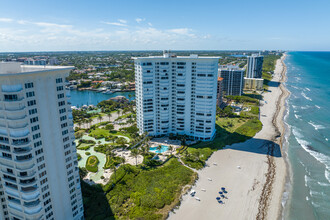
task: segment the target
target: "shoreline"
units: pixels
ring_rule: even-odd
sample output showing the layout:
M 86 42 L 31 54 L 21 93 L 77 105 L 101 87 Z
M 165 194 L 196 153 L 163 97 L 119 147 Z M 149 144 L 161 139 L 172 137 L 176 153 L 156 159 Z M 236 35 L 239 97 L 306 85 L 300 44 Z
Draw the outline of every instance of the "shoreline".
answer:
M 218 151 L 214 152 L 207 162 L 207 166 L 198 172 L 199 179 L 192 188 L 196 192 L 196 196 L 201 199 L 198 201 L 193 197 L 188 194 L 182 196 L 180 207 L 169 214 L 169 219 L 276 219 L 280 218 L 282 210 L 282 197 L 286 181 L 287 171 L 286 165 L 283 156 L 282 146 L 285 128 L 283 120 L 285 109 L 285 101 L 289 94 L 283 84 L 286 79 L 286 67 L 283 61 L 287 55 L 285 53 L 280 59 L 276 61 L 276 67 L 273 78 L 269 85 L 269 92 L 264 93 L 263 105 L 260 106 L 260 112 L 263 128 L 252 138 L 243 143 L 234 144 Z M 225 187 L 228 192 L 227 197 L 229 198 L 224 200 L 225 204 L 218 204 L 216 198 L 221 187 Z

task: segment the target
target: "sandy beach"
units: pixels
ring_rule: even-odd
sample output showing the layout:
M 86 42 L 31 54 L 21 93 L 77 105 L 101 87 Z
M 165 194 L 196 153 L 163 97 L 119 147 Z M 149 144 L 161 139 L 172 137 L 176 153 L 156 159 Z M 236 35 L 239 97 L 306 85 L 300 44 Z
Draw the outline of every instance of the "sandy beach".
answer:
M 196 196 L 201 200 L 199 201 L 187 194 L 182 197 L 181 206 L 168 216 L 170 220 L 194 219 L 278 219 L 281 213 L 281 198 L 284 187 L 286 174 L 286 166 L 281 152 L 282 134 L 284 134 L 283 115 L 285 108 L 285 100 L 288 94 L 285 88 L 281 83 L 286 80 L 285 76 L 286 68 L 283 62 L 285 55 L 281 59 L 277 61 L 273 79 L 269 85 L 269 91 L 263 94 L 264 98 L 261 102 L 260 113 L 260 119 L 263 125 L 262 130 L 251 139 L 243 143 L 235 144 L 227 147 L 214 153 L 207 162 L 208 167 L 198 171 L 198 180 L 192 189 L 196 191 Z M 223 199 L 224 204 L 219 204 L 216 199 L 223 186 L 228 193 L 225 194 L 227 198 Z

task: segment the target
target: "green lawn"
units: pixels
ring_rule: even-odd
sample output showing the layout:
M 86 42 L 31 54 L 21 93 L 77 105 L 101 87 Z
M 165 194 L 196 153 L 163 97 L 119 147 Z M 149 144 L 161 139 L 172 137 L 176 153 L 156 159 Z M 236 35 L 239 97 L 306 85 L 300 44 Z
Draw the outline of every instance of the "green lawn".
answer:
M 90 135 L 91 136 L 97 139 L 103 138 L 111 136 L 124 136 L 130 138 L 131 138 L 129 134 L 128 133 L 124 133 L 119 131 L 114 131 L 116 130 L 109 132 L 111 131 L 101 128 L 97 128 L 93 130 L 91 130 Z

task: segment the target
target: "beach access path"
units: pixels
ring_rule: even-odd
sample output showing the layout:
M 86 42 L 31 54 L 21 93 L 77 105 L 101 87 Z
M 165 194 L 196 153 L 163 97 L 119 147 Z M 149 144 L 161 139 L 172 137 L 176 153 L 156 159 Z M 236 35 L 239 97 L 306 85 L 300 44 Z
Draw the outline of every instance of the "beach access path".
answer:
M 196 191 L 196 196 L 201 200 L 199 201 L 187 194 L 182 197 L 182 201 L 180 207 L 169 214 L 169 220 L 196 219 L 233 219 L 237 220 L 244 219 L 276 219 L 280 216 L 281 208 L 281 200 L 284 187 L 286 172 L 286 165 L 281 153 L 280 142 L 284 130 L 282 121 L 284 108 L 284 100 L 287 94 L 283 94 L 283 89 L 281 83 L 286 70 L 283 61 L 278 59 L 273 79 L 269 84 L 269 91 L 263 94 L 264 98 L 261 102 L 260 113 L 260 119 L 263 125 L 262 130 L 255 135 L 255 137 L 243 143 L 234 144 L 216 152 L 211 156 L 207 162 L 207 167 L 198 172 L 198 179 L 192 189 Z M 222 187 L 224 187 L 228 193 L 226 195 L 227 199 L 221 199 L 225 204 L 219 204 L 216 198 L 218 197 Z

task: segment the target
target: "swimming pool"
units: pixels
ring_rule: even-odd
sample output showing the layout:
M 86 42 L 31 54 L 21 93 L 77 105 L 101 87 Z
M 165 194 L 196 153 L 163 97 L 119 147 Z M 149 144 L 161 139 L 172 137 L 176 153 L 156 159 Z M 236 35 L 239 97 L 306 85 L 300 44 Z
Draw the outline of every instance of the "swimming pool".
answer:
M 161 150 L 158 150 L 157 147 L 150 147 L 149 151 L 151 152 L 158 153 L 163 153 L 167 151 L 168 151 L 168 146 L 162 145 L 161 146 Z

